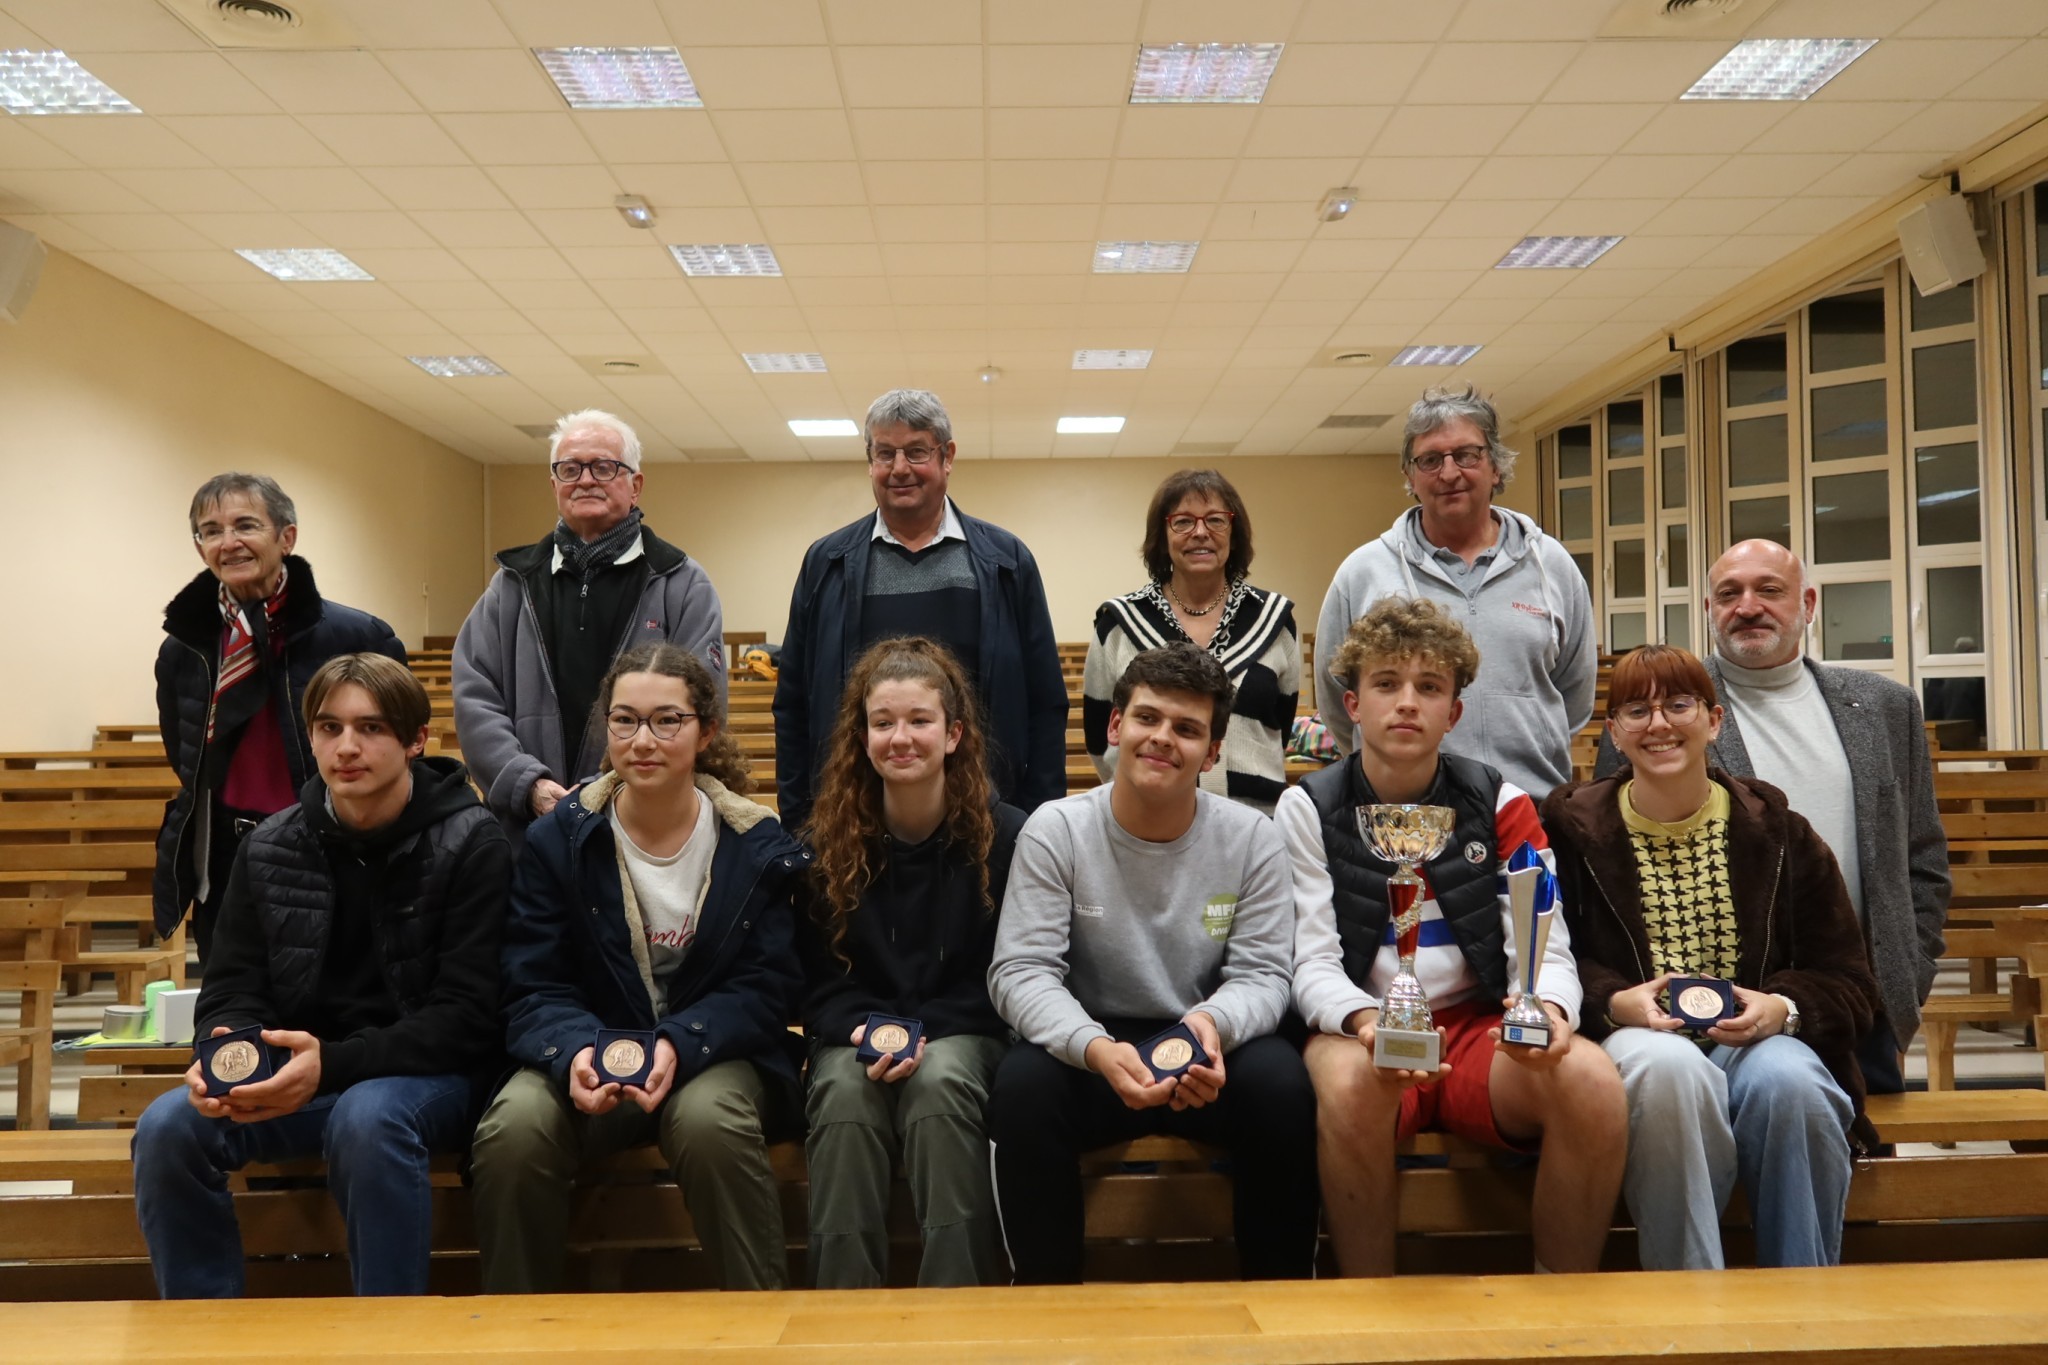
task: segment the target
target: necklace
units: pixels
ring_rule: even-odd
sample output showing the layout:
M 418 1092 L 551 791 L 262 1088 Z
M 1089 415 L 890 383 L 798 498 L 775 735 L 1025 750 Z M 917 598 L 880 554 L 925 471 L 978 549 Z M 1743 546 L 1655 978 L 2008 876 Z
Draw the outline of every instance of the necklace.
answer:
M 1166 590 L 1176 607 L 1190 617 L 1199 618 L 1209 615 L 1228 594 L 1229 590 L 1228 584 L 1214 597 L 1210 601 L 1200 608 L 1191 607 L 1180 598 L 1169 577 L 1165 584 Z

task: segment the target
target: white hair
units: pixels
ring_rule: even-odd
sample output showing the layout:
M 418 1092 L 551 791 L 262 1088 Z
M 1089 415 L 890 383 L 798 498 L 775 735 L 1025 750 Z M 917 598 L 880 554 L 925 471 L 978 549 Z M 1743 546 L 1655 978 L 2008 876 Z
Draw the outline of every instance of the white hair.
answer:
M 611 432 L 619 436 L 622 444 L 620 457 L 630 470 L 637 473 L 641 467 L 641 442 L 634 429 L 615 414 L 600 409 L 590 408 L 570 413 L 559 418 L 550 437 L 549 463 L 554 464 L 561 441 L 577 431 L 595 429 Z

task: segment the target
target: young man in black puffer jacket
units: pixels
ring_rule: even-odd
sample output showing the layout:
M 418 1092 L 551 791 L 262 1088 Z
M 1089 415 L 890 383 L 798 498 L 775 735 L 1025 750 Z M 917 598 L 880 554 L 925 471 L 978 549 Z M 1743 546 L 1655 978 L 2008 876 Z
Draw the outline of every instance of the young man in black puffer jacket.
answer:
M 422 758 L 430 709 L 425 691 L 404 666 L 379 654 L 351 654 L 328 661 L 305 685 L 303 713 L 318 769 L 295 805 L 264 820 L 241 844 L 232 870 L 195 1016 L 199 1038 L 259 1025 L 276 1071 L 211 1099 L 196 1061 L 185 1086 L 154 1101 L 139 1122 L 133 1148 L 138 1215 L 163 1297 L 229 1297 L 244 1291 L 243 1254 L 226 1175 L 248 1164 L 325 1156 L 330 1187 L 346 1221 L 354 1287 L 358 1294 L 424 1293 L 428 1284 L 431 1154 L 465 1147 L 501 1049 L 497 1007 L 499 942 L 511 871 L 510 846 L 454 759 Z

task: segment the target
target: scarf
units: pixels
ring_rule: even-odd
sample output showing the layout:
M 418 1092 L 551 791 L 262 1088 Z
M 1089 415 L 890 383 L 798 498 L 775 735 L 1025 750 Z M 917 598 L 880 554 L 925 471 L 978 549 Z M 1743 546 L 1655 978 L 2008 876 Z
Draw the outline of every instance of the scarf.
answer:
M 210 746 L 215 736 L 215 725 L 221 699 L 236 685 L 256 671 L 258 664 L 256 637 L 242 602 L 234 597 L 225 584 L 220 584 L 218 605 L 225 625 L 220 667 L 209 707 L 205 739 Z M 265 640 L 275 640 L 275 625 L 285 605 L 288 570 L 281 564 L 277 589 L 264 600 Z
M 634 505 L 620 523 L 594 540 L 587 542 L 580 539 L 563 521 L 559 521 L 553 533 L 554 546 L 561 556 L 563 569 L 577 576 L 580 581 L 587 583 L 598 573 L 611 565 L 639 539 L 644 518 L 640 508 Z

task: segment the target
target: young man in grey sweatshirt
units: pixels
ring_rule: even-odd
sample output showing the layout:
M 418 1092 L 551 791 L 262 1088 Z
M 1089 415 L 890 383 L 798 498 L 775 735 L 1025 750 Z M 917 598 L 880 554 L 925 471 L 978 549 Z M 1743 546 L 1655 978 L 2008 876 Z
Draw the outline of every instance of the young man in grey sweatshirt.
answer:
M 1287 856 L 1271 820 L 1249 808 L 1197 789 L 1197 778 L 1215 762 L 1230 712 L 1233 688 L 1208 652 L 1181 643 L 1138 654 L 1116 685 L 1108 735 L 1120 754 L 1112 784 L 1040 806 L 1019 836 L 988 982 L 997 1010 L 1021 1037 L 998 1068 L 989 1110 L 999 1212 L 1017 1283 L 1077 1283 L 1083 1270 L 1083 1211 L 1078 1159 L 1087 1150 L 1149 1134 L 1172 1134 L 1224 1146 L 1233 1156 L 1236 1238 L 1245 1279 L 1307 1277 L 1315 1265 L 1317 1206 L 1314 1092 L 1297 1048 L 1274 1033 L 1289 1002 L 1294 910 Z M 1134 1045 L 1183 1022 L 1209 1060 L 1160 1080 Z

